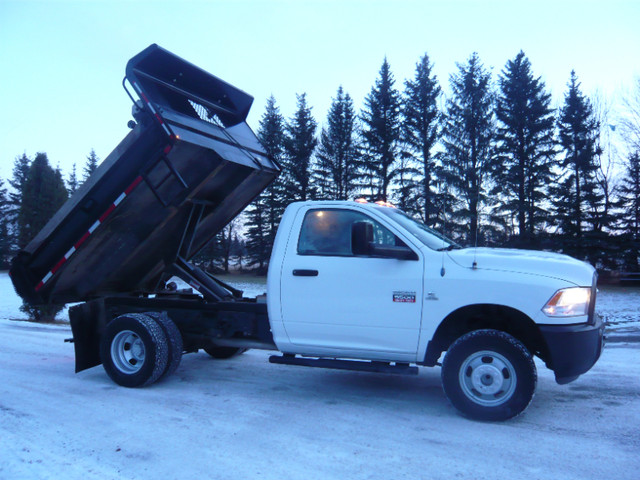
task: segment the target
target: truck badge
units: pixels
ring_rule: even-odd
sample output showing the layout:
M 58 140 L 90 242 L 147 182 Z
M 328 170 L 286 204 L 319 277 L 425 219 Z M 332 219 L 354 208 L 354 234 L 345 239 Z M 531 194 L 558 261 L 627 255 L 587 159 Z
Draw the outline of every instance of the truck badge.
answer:
M 406 303 L 415 303 L 416 301 L 416 293 L 414 292 L 393 292 L 393 302 Z

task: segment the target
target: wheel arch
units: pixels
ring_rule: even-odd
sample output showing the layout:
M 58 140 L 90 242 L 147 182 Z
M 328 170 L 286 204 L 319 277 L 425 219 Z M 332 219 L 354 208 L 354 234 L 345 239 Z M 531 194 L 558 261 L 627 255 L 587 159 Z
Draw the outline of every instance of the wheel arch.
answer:
M 486 329 L 494 329 L 510 334 L 524 344 L 530 352 L 548 363 L 550 359 L 548 348 L 540 329 L 530 317 L 522 312 L 512 307 L 496 304 L 475 304 L 462 307 L 450 313 L 440 324 L 428 344 L 423 364 L 427 366 L 435 366 L 442 353 L 446 351 L 455 340 L 465 334 L 475 330 Z

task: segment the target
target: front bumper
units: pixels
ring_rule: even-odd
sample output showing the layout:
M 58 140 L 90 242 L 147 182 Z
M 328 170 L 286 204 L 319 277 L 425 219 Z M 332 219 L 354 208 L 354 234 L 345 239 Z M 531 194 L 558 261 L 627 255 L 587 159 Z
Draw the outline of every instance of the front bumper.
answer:
M 540 330 L 547 344 L 549 355 L 547 366 L 554 371 L 557 383 L 564 384 L 571 382 L 590 369 L 600 357 L 602 351 L 604 338 L 604 323 L 599 316 L 595 315 L 593 324 L 563 325 L 541 325 Z

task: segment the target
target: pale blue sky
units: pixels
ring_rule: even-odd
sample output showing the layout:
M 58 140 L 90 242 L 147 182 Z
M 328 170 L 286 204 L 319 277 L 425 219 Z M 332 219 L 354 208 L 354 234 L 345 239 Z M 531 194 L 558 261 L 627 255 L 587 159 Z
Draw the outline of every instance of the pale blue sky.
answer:
M 154 1 L 62 1 L 0 0 L 0 177 L 8 179 L 16 156 L 46 151 L 53 165 L 60 165 L 66 176 L 75 161 L 80 172 L 91 147 L 104 159 L 128 131 L 126 124 L 130 117 L 130 101 L 120 86 L 128 59 L 154 42 L 253 95 L 255 99 L 249 123 L 256 130 L 268 96 L 273 93 L 285 117 L 293 115 L 296 93 L 306 92 L 316 118 L 322 125 L 332 97 L 341 83 L 359 107 L 376 79 L 383 57 L 387 56 L 398 85 L 413 74 L 416 62 L 427 51 L 446 90 L 449 74 L 475 50 L 496 75 L 522 48 L 530 59 L 535 73 L 541 76 L 553 94 L 555 106 L 560 104 L 571 69 L 575 69 L 587 95 L 599 91 L 611 97 L 630 85 L 634 76 L 640 75 L 640 1 L 515 1 L 426 1 L 301 1 Z

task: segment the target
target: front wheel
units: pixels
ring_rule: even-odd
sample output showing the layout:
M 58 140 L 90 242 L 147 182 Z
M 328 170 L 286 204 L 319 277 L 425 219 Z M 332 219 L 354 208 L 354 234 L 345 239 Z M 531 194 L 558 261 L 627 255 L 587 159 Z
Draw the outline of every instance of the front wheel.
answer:
M 475 419 L 496 421 L 509 419 L 523 412 L 532 401 L 537 381 L 536 368 L 531 354 L 522 343 L 507 333 L 495 330 L 477 330 L 462 336 L 452 344 L 445 356 L 442 367 L 442 379 L 444 392 L 452 405 L 465 415 Z

